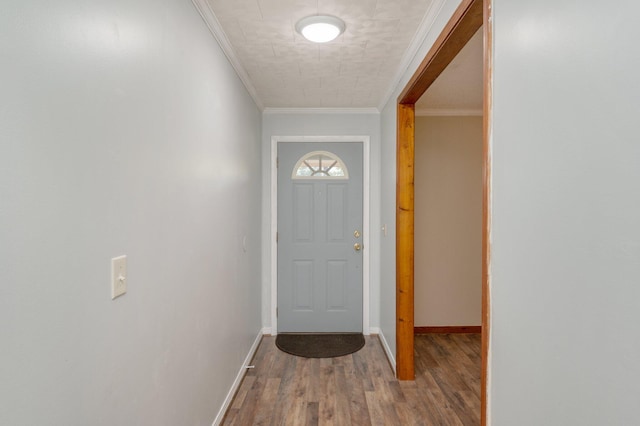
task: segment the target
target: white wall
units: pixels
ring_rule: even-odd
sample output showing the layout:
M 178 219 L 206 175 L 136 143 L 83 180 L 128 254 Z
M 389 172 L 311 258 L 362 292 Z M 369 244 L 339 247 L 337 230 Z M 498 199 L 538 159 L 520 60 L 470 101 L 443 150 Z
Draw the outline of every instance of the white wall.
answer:
M 381 226 L 386 229 L 386 234 L 381 237 L 380 253 L 380 328 L 384 341 L 388 346 L 390 361 L 395 369 L 396 345 L 396 266 L 396 227 L 395 223 L 396 211 L 396 103 L 390 100 L 381 113 Z
M 390 351 L 393 358 L 391 362 L 395 365 L 396 343 L 396 295 L 395 222 L 396 182 L 396 136 L 397 98 L 421 62 L 460 3 L 460 0 L 444 0 L 439 12 L 424 41 L 418 50 L 410 65 L 402 76 L 396 88 L 381 111 L 381 223 L 387 227 L 387 236 L 381 239 L 380 256 L 380 294 L 381 299 L 380 312 L 381 330 L 389 346 Z
M 211 425 L 260 327 L 260 114 L 190 1 L 111 0 L 107 1 L 9 1 L 0 4 L 0 321 L 0 425 Z M 112 302 L 109 289 L 110 257 L 128 254 L 128 293 Z M 247 237 L 246 253 L 240 244 Z
M 493 425 L 629 425 L 638 423 L 638 399 L 640 395 L 640 332 L 640 147 L 638 127 L 640 88 L 638 81 L 640 28 L 637 24 L 640 4 L 631 0 L 606 4 L 594 0 L 577 2 L 494 0 L 495 24 L 493 147 L 492 329 L 491 358 L 492 382 L 490 391 Z
M 481 116 L 426 116 L 416 117 L 415 130 L 415 265 L 415 296 L 414 300 L 415 326 L 481 326 L 482 266 L 482 181 L 483 121 Z
M 263 253 L 262 286 L 262 321 L 266 328 L 271 328 L 271 240 L 270 236 L 271 214 L 270 196 L 271 192 L 271 136 L 339 136 L 359 135 L 370 136 L 370 248 L 370 327 L 379 328 L 380 284 L 379 266 L 380 224 L 380 115 L 376 112 L 371 112 L 354 110 L 350 112 L 337 110 L 333 112 L 308 110 L 289 111 L 267 110 L 263 115 L 262 145 L 263 155 L 262 165 L 263 193 L 262 217 Z

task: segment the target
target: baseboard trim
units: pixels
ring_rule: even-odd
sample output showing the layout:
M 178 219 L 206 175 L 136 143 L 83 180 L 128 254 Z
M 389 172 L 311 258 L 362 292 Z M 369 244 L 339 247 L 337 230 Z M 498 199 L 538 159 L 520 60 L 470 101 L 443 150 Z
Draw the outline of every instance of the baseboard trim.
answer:
M 212 425 L 217 426 L 221 424 L 224 417 L 247 371 L 247 367 L 250 363 L 261 341 L 266 329 L 262 328 L 258 333 L 236 377 Z
M 414 327 L 414 334 L 444 333 L 481 333 L 483 327 L 479 326 L 425 326 L 423 327 Z
M 380 328 L 378 327 L 369 327 L 369 335 L 379 335 L 380 333 Z
M 390 365 L 394 373 L 395 376 L 396 372 L 396 361 L 385 337 L 384 334 L 380 328 L 378 335 L 381 344 L 384 350 Z

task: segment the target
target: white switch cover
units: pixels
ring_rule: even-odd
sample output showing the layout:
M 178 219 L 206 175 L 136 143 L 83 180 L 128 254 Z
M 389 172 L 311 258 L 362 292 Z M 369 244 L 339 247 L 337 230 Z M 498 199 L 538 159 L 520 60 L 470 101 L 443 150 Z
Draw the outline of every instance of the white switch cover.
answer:
M 111 259 L 111 293 L 112 299 L 114 299 L 121 295 L 125 294 L 127 287 L 127 259 L 125 255 Z

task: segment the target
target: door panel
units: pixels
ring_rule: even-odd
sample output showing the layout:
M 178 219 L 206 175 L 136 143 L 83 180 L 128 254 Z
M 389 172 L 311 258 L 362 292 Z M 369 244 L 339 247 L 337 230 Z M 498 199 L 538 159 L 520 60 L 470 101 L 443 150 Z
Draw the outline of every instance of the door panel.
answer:
M 314 229 L 314 197 L 313 199 L 314 192 L 313 185 L 307 184 L 296 184 L 293 188 L 293 200 L 294 208 L 291 210 L 294 218 L 294 241 L 298 243 L 309 243 L 313 241 Z
M 278 332 L 362 332 L 362 252 L 354 250 L 354 243 L 362 243 L 362 143 L 278 143 L 279 166 L 278 171 Z M 311 176 L 310 170 L 319 168 L 328 169 L 334 164 L 334 160 L 323 158 L 305 163 L 298 161 L 307 154 L 326 151 L 335 154 L 342 162 L 347 171 L 345 178 L 327 177 L 328 173 Z M 295 177 L 294 166 L 301 163 L 308 175 Z
M 292 263 L 294 264 L 293 296 L 293 309 L 297 311 L 311 311 L 313 308 L 313 287 L 314 277 L 312 260 L 296 260 Z
M 346 213 L 346 184 L 329 184 L 327 191 L 328 198 L 327 207 L 327 240 L 331 242 L 344 242 L 346 235 L 346 229 L 345 229 L 347 220 Z
M 328 310 L 333 312 L 338 311 L 345 311 L 348 307 L 348 302 L 347 297 L 348 291 L 347 268 L 347 261 L 336 260 L 327 262 L 327 292 Z

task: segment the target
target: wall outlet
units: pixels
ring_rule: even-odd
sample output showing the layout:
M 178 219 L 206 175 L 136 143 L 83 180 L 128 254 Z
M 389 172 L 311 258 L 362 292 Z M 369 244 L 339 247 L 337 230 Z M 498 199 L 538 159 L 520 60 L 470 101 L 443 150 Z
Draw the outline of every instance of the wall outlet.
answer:
M 127 257 L 124 255 L 111 259 L 111 294 L 112 300 L 126 293 L 127 287 Z

